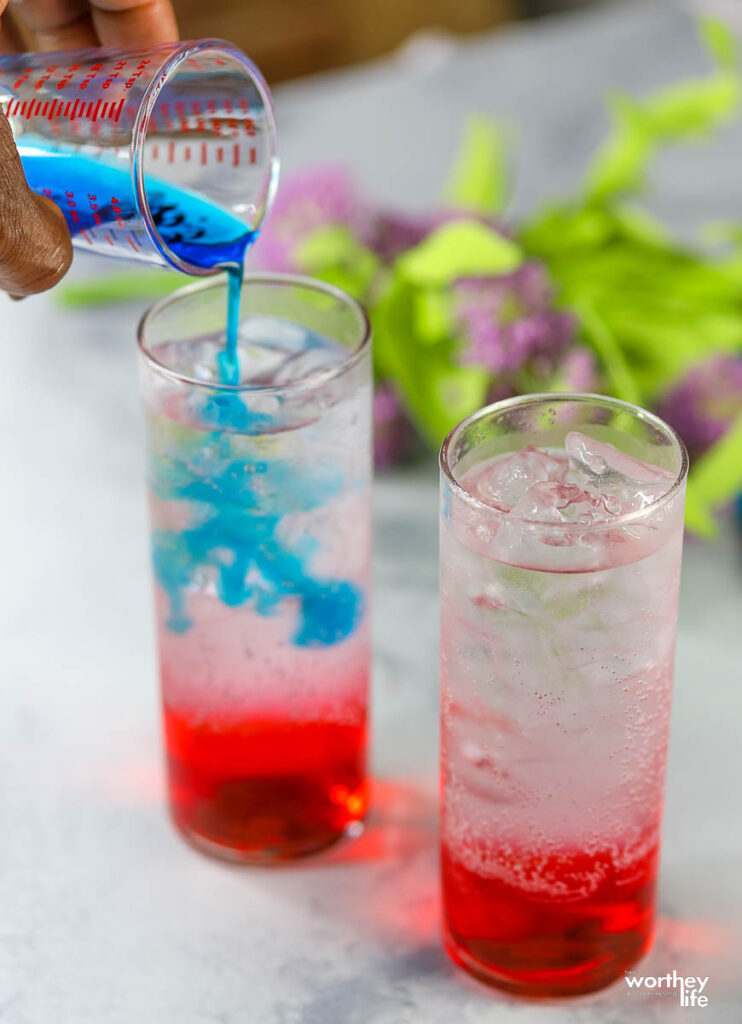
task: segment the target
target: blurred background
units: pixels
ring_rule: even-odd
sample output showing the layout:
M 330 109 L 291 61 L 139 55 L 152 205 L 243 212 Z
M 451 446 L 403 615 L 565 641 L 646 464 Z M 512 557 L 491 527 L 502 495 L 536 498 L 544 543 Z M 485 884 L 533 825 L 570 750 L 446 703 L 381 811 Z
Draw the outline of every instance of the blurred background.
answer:
M 174 0 L 183 38 L 218 36 L 228 38 L 243 48 L 263 71 L 270 82 L 276 82 L 373 58 L 392 51 L 416 33 L 425 30 L 464 35 L 516 20 L 536 17 L 579 6 L 598 6 L 610 0 L 372 0 L 314 0 L 310 5 L 304 0 L 250 0 L 249 4 L 230 0 Z

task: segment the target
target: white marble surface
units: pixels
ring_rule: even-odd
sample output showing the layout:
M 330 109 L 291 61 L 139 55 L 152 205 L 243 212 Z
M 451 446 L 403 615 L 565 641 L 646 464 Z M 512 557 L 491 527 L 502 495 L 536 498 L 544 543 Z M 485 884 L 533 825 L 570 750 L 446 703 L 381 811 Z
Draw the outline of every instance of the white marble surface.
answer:
M 657 946 L 644 965 L 648 974 L 676 970 L 709 976 L 707 1010 L 680 1009 L 673 998 L 630 998 L 623 984 L 570 1004 L 524 1003 L 491 992 L 452 968 L 439 948 L 435 831 L 437 670 L 435 465 L 380 480 L 375 494 L 377 527 L 374 716 L 375 809 L 359 842 L 295 869 L 236 870 L 201 857 L 179 842 L 164 813 L 133 331 L 138 312 L 133 306 L 69 313 L 45 297 L 16 304 L 0 298 L 0 421 L 2 428 L 0 671 L 0 1021 L 15 1024 L 503 1024 L 621 1024 L 700 1019 L 726 1024 L 742 1019 L 740 770 L 742 551 L 731 531 L 714 547 L 689 544 L 685 559 L 661 891 L 662 922 Z M 520 123 L 526 159 L 517 192 L 517 210 L 567 187 L 602 130 L 602 95 L 612 81 L 643 88 L 702 65 L 688 23 L 675 13 L 631 12 L 563 20 L 552 30 L 531 26 L 458 48 L 444 65 L 409 68 L 396 62 L 287 88 L 279 96 L 280 130 L 287 165 L 345 156 L 375 193 L 401 202 L 433 200 L 449 159 L 459 113 L 481 107 Z M 706 151 L 694 150 L 659 168 L 662 213 L 687 230 L 701 217 L 742 215 L 742 130 L 737 126 Z

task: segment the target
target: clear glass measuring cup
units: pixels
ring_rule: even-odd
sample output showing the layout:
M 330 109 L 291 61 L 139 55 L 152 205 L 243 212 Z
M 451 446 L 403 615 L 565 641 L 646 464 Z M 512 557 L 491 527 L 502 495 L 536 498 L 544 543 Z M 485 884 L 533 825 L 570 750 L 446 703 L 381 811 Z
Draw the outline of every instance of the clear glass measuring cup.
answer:
M 270 95 L 260 72 L 239 49 L 221 40 L 209 39 L 158 46 L 144 51 L 89 49 L 81 52 L 31 53 L 0 56 L 0 105 L 10 122 L 30 188 L 53 199 L 62 208 L 75 244 L 90 251 L 167 265 L 192 275 L 207 275 L 221 268 L 240 265 L 247 246 L 258 231 L 277 185 L 278 165 L 275 123 Z

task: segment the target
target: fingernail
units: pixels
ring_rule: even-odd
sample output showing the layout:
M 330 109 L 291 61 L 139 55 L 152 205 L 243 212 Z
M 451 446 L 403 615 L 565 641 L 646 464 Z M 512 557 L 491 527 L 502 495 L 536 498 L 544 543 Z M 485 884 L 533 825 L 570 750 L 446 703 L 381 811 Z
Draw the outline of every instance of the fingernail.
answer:
M 17 295 L 9 294 L 9 297 L 12 301 L 16 302 L 21 301 L 26 298 L 28 297 L 24 295 Z

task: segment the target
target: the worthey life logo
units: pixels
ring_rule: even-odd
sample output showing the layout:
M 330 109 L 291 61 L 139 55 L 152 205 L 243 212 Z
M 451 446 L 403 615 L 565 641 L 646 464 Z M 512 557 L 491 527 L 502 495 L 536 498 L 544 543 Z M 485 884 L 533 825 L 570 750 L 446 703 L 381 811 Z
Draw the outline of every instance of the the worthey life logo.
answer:
M 625 971 L 625 980 L 630 993 L 638 990 L 647 991 L 657 995 L 678 994 L 680 1006 L 691 1006 L 704 1007 L 708 1006 L 709 998 L 704 992 L 710 977 L 683 976 L 674 971 L 660 976 L 639 976 L 635 970 Z

